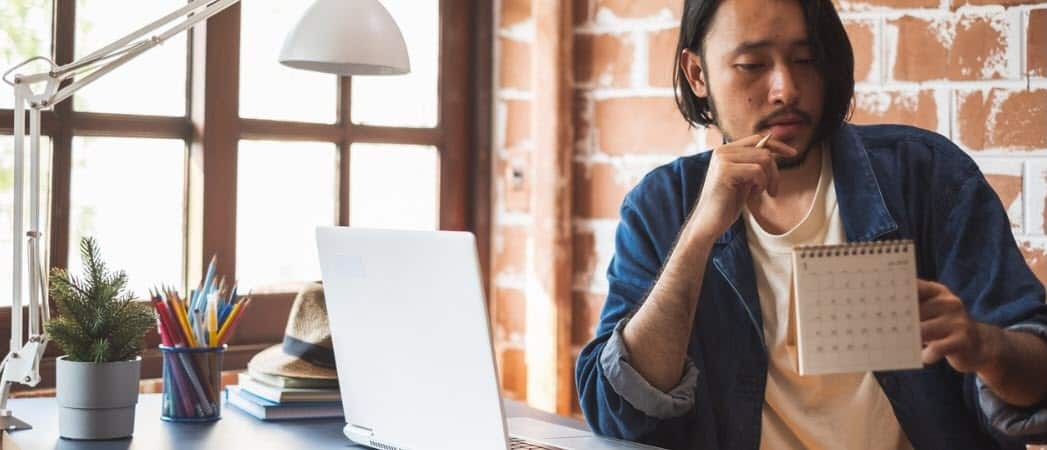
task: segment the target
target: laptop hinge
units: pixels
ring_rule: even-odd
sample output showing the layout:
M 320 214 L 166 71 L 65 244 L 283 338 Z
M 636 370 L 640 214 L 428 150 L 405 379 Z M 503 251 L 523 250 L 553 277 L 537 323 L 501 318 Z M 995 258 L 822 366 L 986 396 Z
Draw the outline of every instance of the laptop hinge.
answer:
M 374 434 L 373 429 L 353 424 L 347 424 L 343 429 L 343 434 L 350 439 L 358 443 L 367 443 L 373 438 Z

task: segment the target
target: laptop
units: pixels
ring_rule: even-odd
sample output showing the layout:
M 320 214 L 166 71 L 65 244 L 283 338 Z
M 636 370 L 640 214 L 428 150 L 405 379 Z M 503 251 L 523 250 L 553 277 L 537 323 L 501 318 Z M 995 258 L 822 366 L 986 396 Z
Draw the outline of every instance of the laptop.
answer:
M 485 450 L 520 448 L 578 450 L 652 449 L 656 447 L 596 436 L 589 432 L 530 419 L 505 419 L 498 381 L 474 237 L 471 233 L 453 232 L 373 230 L 342 227 L 318 227 L 317 245 L 346 423 L 344 434 L 356 444 L 380 450 L 421 449 Z

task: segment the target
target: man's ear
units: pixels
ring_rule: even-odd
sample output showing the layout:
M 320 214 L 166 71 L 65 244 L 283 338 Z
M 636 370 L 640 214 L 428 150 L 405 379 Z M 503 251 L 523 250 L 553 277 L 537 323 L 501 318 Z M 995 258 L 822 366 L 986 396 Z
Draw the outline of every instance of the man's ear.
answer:
M 708 88 L 704 72 L 702 69 L 701 59 L 699 55 L 689 49 L 683 49 L 680 58 L 680 66 L 688 81 L 690 87 L 695 96 L 702 98 L 708 98 Z

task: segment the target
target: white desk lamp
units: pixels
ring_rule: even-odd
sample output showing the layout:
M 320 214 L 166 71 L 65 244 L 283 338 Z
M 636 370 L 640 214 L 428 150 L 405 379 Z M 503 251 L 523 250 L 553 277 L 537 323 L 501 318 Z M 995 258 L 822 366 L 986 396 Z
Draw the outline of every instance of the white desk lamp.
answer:
M 30 425 L 14 417 L 6 404 L 13 383 L 35 386 L 40 382 L 39 367 L 48 339 L 42 326 L 50 317 L 46 271 L 47 263 L 42 256 L 40 222 L 40 137 L 41 111 L 49 109 L 107 73 L 181 32 L 235 4 L 240 0 L 192 0 L 188 4 L 91 54 L 60 67 L 48 58 L 38 56 L 21 63 L 4 73 L 3 80 L 15 89 L 14 120 L 14 172 L 13 269 L 11 313 L 11 340 L 8 354 L 0 363 L 0 430 L 30 429 Z M 378 0 L 317 0 L 302 17 L 286 39 L 279 59 L 281 63 L 294 68 L 344 75 L 380 75 L 408 73 L 410 69 L 406 46 L 399 28 L 391 16 Z M 23 247 L 21 236 L 25 237 L 28 249 L 29 320 L 28 338 L 23 345 L 22 317 Z M 29 229 L 25 231 L 25 120 L 27 106 L 29 115 Z M 49 71 L 30 75 L 11 74 L 35 60 L 49 63 Z M 40 83 L 44 86 L 38 94 L 31 87 Z M 77 77 L 65 88 L 60 87 L 62 82 Z

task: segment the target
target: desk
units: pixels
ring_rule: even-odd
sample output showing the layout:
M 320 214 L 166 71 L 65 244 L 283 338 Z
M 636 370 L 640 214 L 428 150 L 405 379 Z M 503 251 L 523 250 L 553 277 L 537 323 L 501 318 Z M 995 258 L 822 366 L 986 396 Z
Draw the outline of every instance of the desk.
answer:
M 352 445 L 342 433 L 343 419 L 325 419 L 270 422 L 260 421 L 232 406 L 223 404 L 221 420 L 205 424 L 168 423 L 160 420 L 161 398 L 159 394 L 142 394 L 137 405 L 134 437 L 128 439 L 109 441 L 77 441 L 61 439 L 58 434 L 57 405 L 54 398 L 13 399 L 8 403 L 16 416 L 33 425 L 33 429 L 3 434 L 2 450 L 174 450 L 207 449 L 229 450 L 363 448 Z M 570 418 L 558 416 L 534 409 L 515 401 L 505 400 L 507 417 L 529 417 L 581 429 L 587 429 L 584 423 Z

